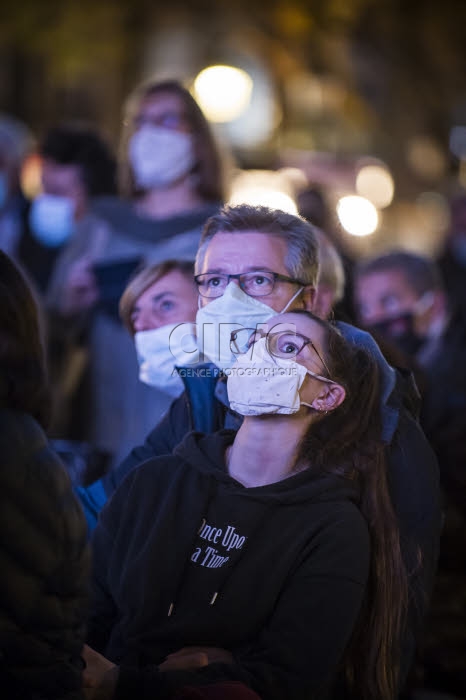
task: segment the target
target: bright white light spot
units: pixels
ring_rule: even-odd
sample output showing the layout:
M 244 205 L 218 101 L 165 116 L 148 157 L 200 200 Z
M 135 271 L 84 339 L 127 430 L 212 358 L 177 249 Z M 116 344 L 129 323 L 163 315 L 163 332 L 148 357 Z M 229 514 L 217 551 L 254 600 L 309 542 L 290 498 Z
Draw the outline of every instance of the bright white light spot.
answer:
M 364 236 L 372 234 L 377 229 L 378 223 L 378 214 L 376 208 L 369 200 L 359 196 L 345 196 L 338 201 L 336 209 L 338 217 L 344 229 L 352 235 L 359 236 Z
M 255 186 L 244 188 L 238 188 L 230 197 L 229 203 L 233 205 L 245 203 L 257 206 L 264 206 L 285 211 L 293 214 L 297 214 L 297 207 L 291 196 L 281 191 L 271 189 L 266 187 Z
M 239 117 L 248 107 L 251 97 L 253 82 L 248 73 L 241 69 L 224 65 L 217 65 L 206 68 L 199 73 L 194 82 L 194 91 L 196 99 L 209 120 L 215 122 L 229 122 Z
M 356 190 L 360 196 L 364 197 L 370 200 L 376 207 L 381 208 L 387 207 L 392 202 L 394 194 L 394 184 L 393 179 L 390 173 L 385 167 L 378 165 L 366 165 L 359 170 L 356 180 Z

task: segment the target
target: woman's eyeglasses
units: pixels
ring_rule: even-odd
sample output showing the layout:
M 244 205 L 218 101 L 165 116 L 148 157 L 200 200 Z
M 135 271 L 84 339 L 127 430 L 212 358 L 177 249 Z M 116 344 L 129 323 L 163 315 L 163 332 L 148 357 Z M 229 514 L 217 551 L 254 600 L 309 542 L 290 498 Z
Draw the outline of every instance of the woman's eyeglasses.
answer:
M 250 348 L 260 339 L 265 338 L 267 351 L 271 355 L 280 359 L 290 359 L 295 360 L 298 355 L 307 347 L 311 347 L 319 359 L 328 375 L 330 374 L 328 367 L 312 340 L 298 333 L 286 330 L 278 332 L 266 332 L 261 329 L 242 328 L 237 330 L 232 331 L 230 338 L 230 347 L 231 351 L 234 355 L 247 353 Z M 314 376 L 320 379 L 331 382 L 330 378 L 310 373 Z

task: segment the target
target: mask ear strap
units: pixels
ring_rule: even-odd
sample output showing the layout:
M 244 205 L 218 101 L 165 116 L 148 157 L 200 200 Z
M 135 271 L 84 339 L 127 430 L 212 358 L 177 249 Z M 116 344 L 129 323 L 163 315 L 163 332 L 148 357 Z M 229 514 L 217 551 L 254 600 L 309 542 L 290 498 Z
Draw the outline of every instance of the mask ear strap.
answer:
M 285 313 L 288 309 L 292 303 L 302 291 L 303 291 L 304 287 L 300 287 L 297 291 L 287 303 L 280 313 Z

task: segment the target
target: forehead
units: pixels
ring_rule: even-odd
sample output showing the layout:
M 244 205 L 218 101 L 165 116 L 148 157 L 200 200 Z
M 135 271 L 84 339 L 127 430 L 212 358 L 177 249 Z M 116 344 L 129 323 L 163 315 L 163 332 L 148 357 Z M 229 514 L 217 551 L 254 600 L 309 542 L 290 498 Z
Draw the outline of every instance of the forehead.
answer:
M 194 281 L 178 270 L 172 270 L 155 282 L 150 285 L 137 299 L 138 303 L 150 300 L 155 296 L 168 292 L 173 296 L 179 298 L 190 298 L 197 299 L 197 289 L 195 286 Z
M 324 344 L 325 336 L 324 328 L 317 322 L 310 318 L 302 314 L 285 313 L 283 314 L 278 314 L 269 319 L 264 326 L 264 330 L 275 332 L 287 330 L 298 333 L 312 340 L 318 348 L 322 348 Z
M 401 298 L 407 297 L 411 298 L 417 296 L 414 289 L 410 284 L 405 275 L 399 270 L 392 269 L 374 272 L 362 276 L 356 280 L 356 288 L 357 292 L 360 297 L 367 296 L 371 298 L 383 296 L 387 294 L 399 296 Z
M 287 253 L 287 245 L 284 240 L 273 234 L 250 231 L 238 233 L 219 232 L 212 238 L 207 247 L 202 271 L 215 270 L 219 272 L 234 273 L 245 272 L 252 269 L 268 269 L 284 275 L 289 274 L 285 265 Z
M 51 186 L 60 185 L 60 189 L 72 188 L 82 184 L 81 173 L 80 167 L 78 165 L 68 164 L 67 165 L 61 164 L 49 159 L 43 159 L 42 166 L 41 175 L 44 188 Z
M 185 105 L 180 95 L 174 93 L 168 92 L 162 92 L 143 98 L 140 103 L 137 112 L 139 114 L 143 113 L 149 116 L 158 116 L 167 113 L 183 113 L 185 110 Z

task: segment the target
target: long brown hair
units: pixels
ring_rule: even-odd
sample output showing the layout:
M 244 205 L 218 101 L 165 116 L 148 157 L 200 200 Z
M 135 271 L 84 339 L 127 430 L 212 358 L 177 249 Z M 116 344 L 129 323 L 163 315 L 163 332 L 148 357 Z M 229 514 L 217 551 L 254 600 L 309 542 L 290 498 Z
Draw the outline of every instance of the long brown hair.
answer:
M 49 391 L 42 335 L 40 325 L 38 307 L 26 280 L 10 258 L 0 250 L 0 404 L 11 409 L 31 414 L 46 429 L 51 413 L 51 396 Z
M 331 379 L 345 387 L 346 397 L 342 404 L 313 423 L 299 446 L 297 462 L 310 461 L 314 471 L 333 472 L 358 483 L 360 496 L 359 507 L 367 523 L 371 541 L 371 554 L 368 586 L 358 622 L 344 660 L 346 679 L 352 695 L 359 700 L 393 700 L 397 693 L 400 659 L 400 649 L 408 597 L 408 575 L 401 555 L 399 525 L 392 505 L 387 478 L 386 447 L 381 440 L 380 389 L 379 368 L 374 358 L 364 349 L 345 340 L 335 326 L 314 316 L 302 310 L 291 313 L 306 314 L 325 329 L 324 353 Z

